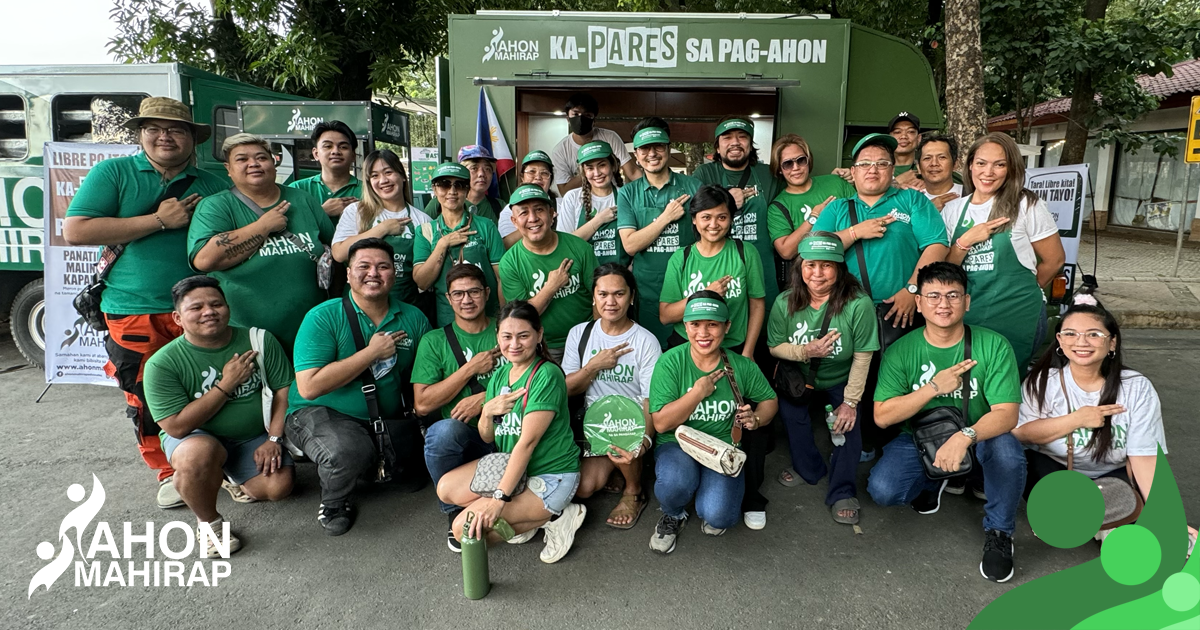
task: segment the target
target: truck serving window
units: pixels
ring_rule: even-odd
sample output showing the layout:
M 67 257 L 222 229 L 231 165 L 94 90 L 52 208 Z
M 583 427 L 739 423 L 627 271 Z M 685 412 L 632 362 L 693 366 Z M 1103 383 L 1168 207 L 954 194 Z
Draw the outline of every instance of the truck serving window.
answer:
M 218 161 L 224 162 L 224 158 L 221 148 L 226 138 L 239 132 L 238 114 L 236 108 L 223 106 L 214 107 L 212 119 L 213 123 L 212 156 Z
M 86 142 L 124 144 L 136 144 L 138 140 L 136 134 L 122 126 L 125 121 L 137 114 L 141 102 L 147 95 L 115 94 L 63 94 L 53 97 L 52 105 L 53 140 L 63 142 Z
M 26 109 L 24 100 L 21 96 L 12 94 L 0 95 L 0 159 L 23 159 L 28 153 L 28 140 L 26 118 Z

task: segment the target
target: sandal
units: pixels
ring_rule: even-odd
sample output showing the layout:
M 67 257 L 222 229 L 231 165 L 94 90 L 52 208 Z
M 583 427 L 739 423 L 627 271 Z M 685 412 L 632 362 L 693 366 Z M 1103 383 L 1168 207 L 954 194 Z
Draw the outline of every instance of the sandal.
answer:
M 620 494 L 624 492 L 625 486 L 625 477 L 615 466 L 602 490 L 607 493 L 614 494 Z
M 789 467 L 782 470 L 777 479 L 780 484 L 786 487 L 795 487 L 799 485 L 802 480 L 793 468 Z
M 834 521 L 840 524 L 854 525 L 858 525 L 861 507 L 856 497 L 851 497 L 836 501 L 831 508 L 831 513 Z M 853 511 L 853 516 L 847 517 L 839 514 L 842 510 Z
M 642 513 L 648 505 L 648 500 L 644 495 L 640 496 L 636 495 L 623 495 L 619 502 L 610 513 L 606 522 L 609 526 L 618 529 L 625 530 L 632 529 L 637 523 Z M 632 517 L 629 523 L 623 524 L 615 524 L 610 520 L 622 516 Z

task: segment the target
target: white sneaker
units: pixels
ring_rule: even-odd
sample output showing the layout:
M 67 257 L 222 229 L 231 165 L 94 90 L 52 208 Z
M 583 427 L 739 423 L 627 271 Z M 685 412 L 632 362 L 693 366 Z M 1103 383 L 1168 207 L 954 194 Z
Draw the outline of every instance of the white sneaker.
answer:
M 568 552 L 573 544 L 575 534 L 582 524 L 586 513 L 586 507 L 580 504 L 570 503 L 557 519 L 547 522 L 542 528 L 545 532 L 545 546 L 540 555 L 540 560 L 545 563 L 554 563 L 562 559 Z
M 245 493 L 242 486 L 234 483 L 228 479 L 223 479 L 221 487 L 230 494 L 231 498 L 236 502 L 245 504 L 257 502 L 257 499 Z
M 536 528 L 522 534 L 518 534 L 507 541 L 507 544 L 518 545 L 529 542 L 538 532 L 540 528 Z
M 174 487 L 173 482 L 173 477 L 169 477 L 160 482 L 157 494 L 157 504 L 160 509 L 169 509 L 181 507 L 186 505 L 184 501 Z
M 756 530 L 761 530 L 765 528 L 767 520 L 767 515 L 765 511 L 749 511 L 744 513 L 744 523 L 749 529 Z
M 222 558 L 218 549 L 211 539 L 201 534 L 199 528 L 199 524 L 196 526 L 198 544 L 204 547 L 204 552 L 202 557 L 211 559 Z M 231 532 L 229 536 L 229 554 L 231 555 L 241 549 L 242 545 L 241 541 Z M 223 529 L 223 517 L 209 523 L 218 538 L 222 535 Z
M 719 529 L 712 526 L 705 521 L 701 520 L 701 531 L 705 534 L 711 536 L 721 536 L 728 530 L 724 529 Z

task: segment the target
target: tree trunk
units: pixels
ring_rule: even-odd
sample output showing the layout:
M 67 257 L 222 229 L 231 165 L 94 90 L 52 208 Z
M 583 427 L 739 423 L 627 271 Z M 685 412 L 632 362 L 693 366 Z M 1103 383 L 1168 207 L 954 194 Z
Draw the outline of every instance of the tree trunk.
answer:
M 947 120 L 947 132 L 955 138 L 964 150 L 987 131 L 982 72 L 983 68 L 980 32 L 980 0 L 947 0 L 945 4 L 946 64 L 945 96 Z
M 1096 110 L 1094 85 L 1090 68 L 1086 68 L 1076 75 L 1073 89 L 1071 106 L 1068 117 L 1066 134 L 1059 165 L 1079 164 L 1084 162 L 1090 128 Z M 1087 0 L 1084 10 L 1084 17 L 1091 22 L 1098 22 L 1104 18 L 1110 0 Z

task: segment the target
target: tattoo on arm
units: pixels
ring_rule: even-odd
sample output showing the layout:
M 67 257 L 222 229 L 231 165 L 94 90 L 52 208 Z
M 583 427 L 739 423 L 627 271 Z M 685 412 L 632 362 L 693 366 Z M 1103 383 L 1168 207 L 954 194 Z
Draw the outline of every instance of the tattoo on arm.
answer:
M 227 259 L 239 257 L 248 252 L 253 252 L 260 248 L 265 240 L 263 235 L 254 235 L 244 241 L 238 242 L 232 232 L 227 232 L 216 235 L 215 242 L 222 250 L 223 257 Z

